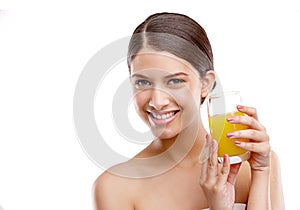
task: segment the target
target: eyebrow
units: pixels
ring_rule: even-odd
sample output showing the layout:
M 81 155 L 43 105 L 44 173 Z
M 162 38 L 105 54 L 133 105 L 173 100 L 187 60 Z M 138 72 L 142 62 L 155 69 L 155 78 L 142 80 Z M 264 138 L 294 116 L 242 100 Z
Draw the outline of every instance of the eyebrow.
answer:
M 178 76 L 189 76 L 189 75 L 183 72 L 180 72 L 176 73 L 165 76 L 166 79 Z M 131 78 L 138 77 L 147 79 L 148 77 L 144 75 L 140 74 L 136 74 L 138 73 L 134 74 L 131 76 Z
M 145 78 L 149 78 L 147 76 L 140 74 L 134 74 L 130 77 L 132 78 L 136 77 Z
M 178 76 L 189 76 L 189 75 L 183 72 L 179 72 L 177 73 L 165 76 L 165 78 L 170 78 Z

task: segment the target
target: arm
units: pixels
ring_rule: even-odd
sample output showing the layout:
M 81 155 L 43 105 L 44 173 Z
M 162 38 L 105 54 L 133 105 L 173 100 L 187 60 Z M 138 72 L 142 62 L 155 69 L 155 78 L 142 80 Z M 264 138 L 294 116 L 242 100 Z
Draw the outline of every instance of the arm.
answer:
M 248 201 L 247 209 L 273 209 L 284 209 L 284 203 L 281 183 L 279 162 L 275 153 L 270 150 L 269 136 L 267 135 L 266 130 L 260 123 L 258 120 L 256 109 L 251 107 L 242 106 L 238 106 L 238 110 L 248 115 L 247 116 L 235 117 L 232 122 L 233 123 L 248 125 L 249 129 L 242 131 L 235 132 L 232 136 L 235 138 L 247 138 L 251 140 L 248 143 L 244 142 L 235 141 L 235 144 L 239 147 L 251 151 L 251 156 L 248 161 L 251 168 L 251 184 Z
M 278 157 L 275 153 L 276 152 L 272 152 L 271 155 L 272 159 L 271 163 L 270 184 L 270 193 L 272 210 L 284 210 L 285 208 L 283 192 L 281 179 L 280 164 Z
M 260 171 L 256 171 L 252 170 L 251 173 L 251 185 L 248 200 L 247 209 L 262 209 L 269 210 L 271 209 L 270 198 L 269 180 L 270 174 L 270 169 L 269 168 Z
M 130 194 L 128 191 L 128 187 L 125 181 L 122 181 L 121 178 L 115 176 L 108 173 L 109 172 L 104 172 L 95 182 L 93 187 L 94 209 L 97 210 L 134 210 L 133 203 L 130 198 Z
M 199 183 L 207 200 L 210 210 L 232 210 L 234 205 L 235 195 L 235 191 L 234 187 L 236 180 L 237 175 L 241 164 L 230 165 L 229 160 L 229 156 L 227 155 L 224 156 L 224 163 L 218 163 L 217 158 L 217 151 L 218 145 L 216 141 L 211 139 L 211 137 L 207 134 L 205 145 L 200 155 L 199 161 L 201 166 L 201 171 Z
M 252 181 L 251 188 L 249 193 L 248 208 L 251 209 L 270 209 L 269 206 L 273 210 L 285 210 L 283 191 L 281 181 L 280 164 L 277 156 L 272 150 L 271 155 L 271 167 L 265 170 L 257 171 L 251 170 L 252 177 Z

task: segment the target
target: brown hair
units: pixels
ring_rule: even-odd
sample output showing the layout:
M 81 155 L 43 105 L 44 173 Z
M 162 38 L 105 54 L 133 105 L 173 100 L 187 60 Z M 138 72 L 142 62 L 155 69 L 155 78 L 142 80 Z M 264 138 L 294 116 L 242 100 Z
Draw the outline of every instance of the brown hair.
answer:
M 158 51 L 166 51 L 189 62 L 199 73 L 201 77 L 205 75 L 208 70 L 214 70 L 213 61 L 213 55 L 210 43 L 205 30 L 195 21 L 186 15 L 175 13 L 165 13 L 157 13 L 150 16 L 135 29 L 129 43 L 127 62 L 129 70 L 130 72 L 130 64 L 131 62 L 139 51 L 146 47 Z

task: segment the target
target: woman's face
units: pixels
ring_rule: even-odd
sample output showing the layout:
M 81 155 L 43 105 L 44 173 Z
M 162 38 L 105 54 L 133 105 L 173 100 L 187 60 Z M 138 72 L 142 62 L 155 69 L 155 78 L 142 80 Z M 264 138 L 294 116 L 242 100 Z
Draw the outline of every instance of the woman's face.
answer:
M 187 62 L 169 53 L 152 51 L 143 51 L 136 56 L 131 63 L 131 81 L 134 92 L 134 100 L 136 109 L 141 118 L 146 122 L 151 129 L 153 134 L 161 139 L 169 139 L 176 136 L 184 129 L 194 123 L 199 123 L 201 96 L 202 83 L 198 72 Z

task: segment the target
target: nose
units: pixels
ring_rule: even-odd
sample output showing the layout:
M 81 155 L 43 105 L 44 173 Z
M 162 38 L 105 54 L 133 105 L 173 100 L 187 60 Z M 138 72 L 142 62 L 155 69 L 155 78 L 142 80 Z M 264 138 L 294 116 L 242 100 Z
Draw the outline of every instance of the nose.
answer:
M 170 101 L 169 99 L 169 95 L 164 91 L 156 88 L 154 89 L 153 89 L 149 103 L 149 107 L 150 106 L 157 110 L 162 110 L 164 106 L 168 105 Z

